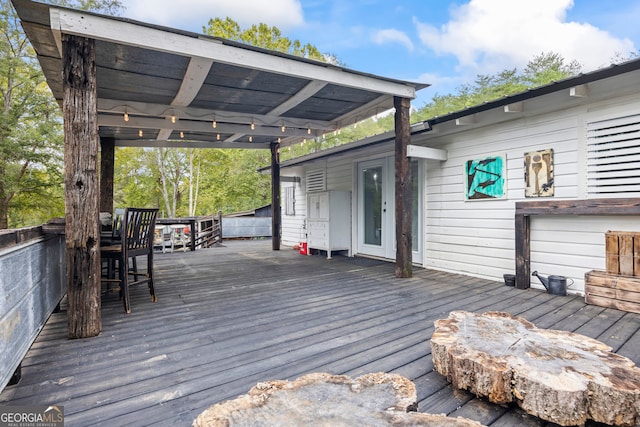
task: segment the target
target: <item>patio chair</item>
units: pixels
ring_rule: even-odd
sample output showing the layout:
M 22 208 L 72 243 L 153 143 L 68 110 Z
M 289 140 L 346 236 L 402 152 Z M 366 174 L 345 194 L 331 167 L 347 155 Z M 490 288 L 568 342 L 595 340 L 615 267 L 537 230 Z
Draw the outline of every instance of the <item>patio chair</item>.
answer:
M 118 270 L 118 279 L 104 278 L 105 282 L 118 282 L 120 286 L 120 295 L 123 301 L 125 313 L 130 313 L 129 286 L 147 282 L 152 302 L 157 301 L 153 284 L 153 243 L 155 223 L 158 209 L 126 208 L 122 218 L 122 233 L 120 242 L 112 245 L 101 247 L 101 258 L 116 261 Z M 135 259 L 139 256 L 147 256 L 146 272 L 138 271 Z M 133 269 L 129 268 L 129 259 L 133 259 Z M 128 281 L 131 275 L 135 278 L 133 282 Z

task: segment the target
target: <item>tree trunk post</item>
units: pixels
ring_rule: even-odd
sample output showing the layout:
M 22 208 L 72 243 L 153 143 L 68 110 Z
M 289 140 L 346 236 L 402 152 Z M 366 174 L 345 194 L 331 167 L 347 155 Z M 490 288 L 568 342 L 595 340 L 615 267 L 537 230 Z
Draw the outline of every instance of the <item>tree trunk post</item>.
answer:
M 396 264 L 395 277 L 406 278 L 412 277 L 412 204 L 413 200 L 411 168 L 407 153 L 407 147 L 410 141 L 410 100 L 406 98 L 394 97 L 395 115 L 395 206 L 396 228 Z
M 279 144 L 275 142 L 270 144 L 271 152 L 271 167 L 272 189 L 272 202 L 271 206 L 272 214 L 272 250 L 280 250 L 281 211 L 281 206 L 280 199 L 281 201 L 280 176 L 280 149 Z
M 113 201 L 114 187 L 114 175 L 115 153 L 115 138 L 100 138 L 100 145 L 101 149 L 100 160 L 100 212 L 106 212 L 113 213 L 114 211 Z
M 98 151 L 98 139 L 95 46 L 95 40 L 63 34 L 62 38 L 63 68 L 63 90 L 65 197 L 66 276 L 68 303 L 68 335 L 70 339 L 97 336 L 101 330 L 100 271 L 99 226 L 99 189 L 97 163 Z
M 516 213 L 515 218 L 515 229 L 516 263 L 515 267 L 516 271 L 516 278 L 515 287 L 519 289 L 526 289 L 530 288 L 531 273 L 530 268 L 530 216 Z

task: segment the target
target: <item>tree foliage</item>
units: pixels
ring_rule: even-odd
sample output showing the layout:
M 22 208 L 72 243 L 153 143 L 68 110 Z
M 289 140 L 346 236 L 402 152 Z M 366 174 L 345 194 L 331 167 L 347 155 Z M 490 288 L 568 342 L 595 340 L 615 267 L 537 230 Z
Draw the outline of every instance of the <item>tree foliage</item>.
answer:
M 282 35 L 281 31 L 275 26 L 269 26 L 264 23 L 255 24 L 246 29 L 242 29 L 237 22 L 228 17 L 223 20 L 219 18 L 210 19 L 208 25 L 202 29 L 204 33 L 213 36 L 244 43 L 250 45 L 311 59 L 322 61 L 326 61 L 332 55 L 324 55 L 314 46 L 310 44 L 304 44 L 298 40 L 292 40 Z
M 413 116 L 412 121 L 424 120 L 462 110 L 466 108 L 512 95 L 533 88 L 545 85 L 577 75 L 581 70 L 580 64 L 576 61 L 567 62 L 562 56 L 556 53 L 551 52 L 537 55 L 520 71 L 516 68 L 504 70 L 494 75 L 478 75 L 473 83 L 460 86 L 455 93 L 443 95 L 435 94 L 431 101 L 417 111 Z
M 64 215 L 63 174 L 63 140 L 61 112 L 51 94 L 35 56 L 34 52 L 20 26 L 19 20 L 9 0 L 0 0 L 0 109 L 0 229 L 42 223 L 54 216 Z M 119 0 L 50 1 L 55 4 L 110 13 L 114 13 L 122 7 Z
M 56 194 L 55 187 L 59 188 L 62 182 L 60 149 L 62 142 L 60 111 L 51 96 L 43 75 L 34 59 L 35 54 L 20 28 L 18 19 L 9 1 L 1 1 L 0 6 L 0 30 L 2 34 L 0 41 L 0 229 L 24 225 L 31 221 L 40 219 L 39 212 L 50 218 L 50 214 L 41 211 L 46 206 L 56 213 L 60 212 L 58 203 L 52 203 L 51 195 Z

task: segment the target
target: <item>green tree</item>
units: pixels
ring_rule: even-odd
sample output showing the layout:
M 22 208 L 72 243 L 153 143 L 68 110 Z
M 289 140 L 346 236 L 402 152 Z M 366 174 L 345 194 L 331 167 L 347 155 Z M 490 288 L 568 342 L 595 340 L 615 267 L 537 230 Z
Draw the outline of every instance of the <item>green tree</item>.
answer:
M 574 76 L 580 73 L 581 69 L 580 64 L 576 61 L 567 62 L 560 54 L 550 52 L 538 55 L 528 62 L 523 71 L 516 69 L 508 69 L 494 75 L 478 75 L 473 84 L 462 85 L 457 89 L 457 93 L 444 95 L 435 94 L 431 101 L 417 111 L 413 116 L 413 121 L 425 120 L 457 111 L 507 96 Z
M 21 30 L 18 18 L 9 1 L 0 1 L 0 30 L 3 36 L 0 41 L 0 229 L 17 226 L 26 225 L 28 220 L 33 220 L 34 210 L 27 215 L 23 212 L 37 206 L 49 206 L 54 214 L 60 214 L 59 205 L 49 203 L 52 192 L 51 186 L 61 187 L 61 149 L 62 139 L 59 109 L 52 98 L 42 73 L 34 59 L 35 54 Z M 10 221 L 10 211 L 16 219 Z
M 224 19 L 217 18 L 209 20 L 208 26 L 203 27 L 203 32 L 208 35 L 244 43 L 250 45 L 290 54 L 298 56 L 325 62 L 330 58 L 332 63 L 336 59 L 331 55 L 322 54 L 316 47 L 310 44 L 304 44 L 298 40 L 293 40 L 283 36 L 280 30 L 274 26 L 269 26 L 263 23 L 255 24 L 246 29 L 242 29 L 238 23 L 228 17 Z
M 64 215 L 64 205 L 62 167 L 63 138 L 61 113 L 49 90 L 32 48 L 22 30 L 16 14 L 9 0 L 0 0 L 0 109 L 0 229 L 30 225 L 44 222 L 53 216 Z M 51 1 L 50 3 L 115 14 L 122 6 L 119 0 L 80 0 L 76 1 Z

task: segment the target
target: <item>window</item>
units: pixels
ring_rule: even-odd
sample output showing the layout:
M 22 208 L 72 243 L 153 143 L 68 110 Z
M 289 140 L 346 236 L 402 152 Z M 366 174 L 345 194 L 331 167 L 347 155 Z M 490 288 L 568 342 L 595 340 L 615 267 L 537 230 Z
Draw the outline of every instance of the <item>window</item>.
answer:
M 587 123 L 587 188 L 589 197 L 640 197 L 640 114 L 604 120 Z
M 295 186 L 285 187 L 285 215 L 290 216 L 295 216 Z

